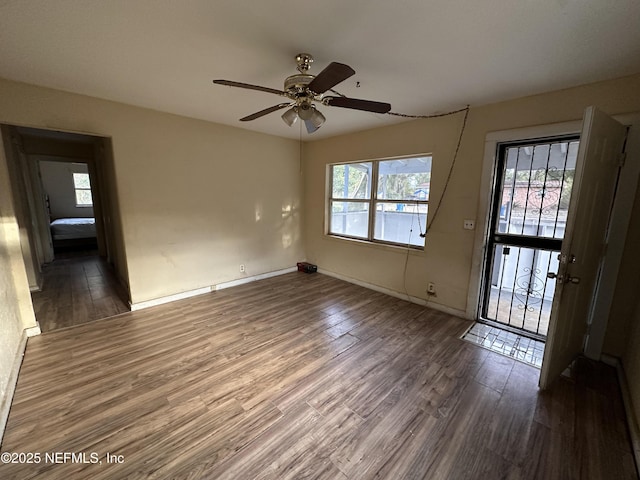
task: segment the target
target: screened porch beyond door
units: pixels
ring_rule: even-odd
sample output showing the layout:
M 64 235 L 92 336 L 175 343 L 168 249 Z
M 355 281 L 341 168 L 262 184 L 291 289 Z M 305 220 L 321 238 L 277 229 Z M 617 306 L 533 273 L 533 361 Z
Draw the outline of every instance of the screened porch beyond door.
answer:
M 481 311 L 481 319 L 507 326 L 543 340 L 547 334 L 556 281 L 547 274 L 558 272 L 559 256 L 565 229 L 572 188 L 579 142 L 575 138 L 553 141 L 543 141 L 504 145 L 500 147 L 497 174 L 500 180 L 495 187 L 491 223 L 491 232 L 485 265 L 484 298 Z
M 493 277 L 488 299 L 487 318 L 495 320 L 510 326 L 543 336 L 547 334 L 552 302 L 555 289 L 555 279 L 546 278 L 547 271 L 557 271 L 559 251 L 547 251 L 533 248 L 517 247 L 505 245 L 497 245 L 494 260 Z

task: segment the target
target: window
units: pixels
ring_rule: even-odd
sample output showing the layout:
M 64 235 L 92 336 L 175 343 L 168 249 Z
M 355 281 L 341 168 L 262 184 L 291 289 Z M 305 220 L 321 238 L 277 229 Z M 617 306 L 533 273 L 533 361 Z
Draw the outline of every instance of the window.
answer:
M 431 174 L 431 156 L 417 156 L 411 157 L 329 165 L 330 180 L 329 207 L 330 214 L 328 234 L 376 242 L 394 244 L 413 247 L 424 247 L 424 240 L 419 233 L 424 233 L 426 226 Z
M 91 189 L 89 177 L 88 173 L 73 173 L 73 180 L 75 191 L 76 203 L 76 207 L 89 207 L 93 206 Z

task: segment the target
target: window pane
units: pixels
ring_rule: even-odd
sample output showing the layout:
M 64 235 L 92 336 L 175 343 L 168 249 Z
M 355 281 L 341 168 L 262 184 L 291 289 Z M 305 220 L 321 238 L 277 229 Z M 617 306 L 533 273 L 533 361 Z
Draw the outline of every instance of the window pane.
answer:
M 79 205 L 88 205 L 88 206 L 92 205 L 92 195 L 90 190 L 79 189 L 75 191 L 76 193 L 76 204 Z
M 73 173 L 73 177 L 74 185 L 75 188 L 85 188 L 89 189 L 90 188 L 90 184 L 89 175 L 86 173 Z
M 420 236 L 420 232 L 424 233 L 426 228 L 428 204 L 422 204 L 388 203 L 376 203 L 376 209 L 374 239 L 406 245 L 424 246 L 424 239 Z
M 367 238 L 368 232 L 369 203 L 361 202 L 348 202 L 332 201 L 331 206 L 331 212 L 330 233 L 345 235 L 363 238 Z
M 358 199 L 369 199 L 371 190 L 371 181 L 372 163 L 356 163 L 337 165 L 332 166 L 332 198 Z
M 429 200 L 430 183 L 431 157 L 416 157 L 410 158 L 381 161 L 379 162 L 378 181 L 378 198 L 392 200 Z

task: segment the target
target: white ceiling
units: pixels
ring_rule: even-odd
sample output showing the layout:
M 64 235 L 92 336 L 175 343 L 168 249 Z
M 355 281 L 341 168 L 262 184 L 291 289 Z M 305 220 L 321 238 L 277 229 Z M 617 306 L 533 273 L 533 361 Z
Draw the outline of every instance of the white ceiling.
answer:
M 281 89 L 285 77 L 296 72 L 294 57 L 299 52 L 310 52 L 315 58 L 311 73 L 318 73 L 333 60 L 353 66 L 357 74 L 334 88 L 347 96 L 389 102 L 394 112 L 428 114 L 509 99 L 640 72 L 640 0 L 297 0 L 246 1 L 235 0 L 0 0 L 0 77 L 65 90 L 296 139 L 301 134 L 297 126 L 287 127 L 276 112 L 252 122 L 240 123 L 238 118 L 281 102 L 283 98 L 266 93 L 213 85 L 212 79 L 226 79 Z M 326 106 L 320 108 L 328 121 L 313 135 L 303 134 L 305 141 L 403 121 L 395 117 Z

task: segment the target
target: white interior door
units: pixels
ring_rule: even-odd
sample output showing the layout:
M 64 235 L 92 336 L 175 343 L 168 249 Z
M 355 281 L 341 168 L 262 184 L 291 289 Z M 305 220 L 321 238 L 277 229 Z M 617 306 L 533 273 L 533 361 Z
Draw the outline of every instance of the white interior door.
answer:
M 604 254 L 604 248 L 619 167 L 619 160 L 624 144 L 626 128 L 594 107 L 588 107 L 584 116 L 572 195 L 569 208 L 566 228 L 556 280 L 556 288 L 549 325 L 549 331 L 540 376 L 540 388 L 547 388 L 582 351 L 590 313 Z

